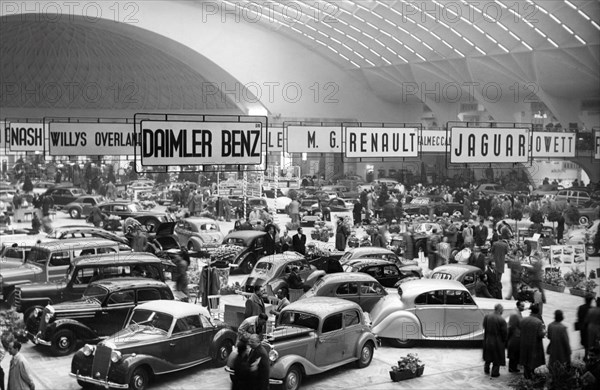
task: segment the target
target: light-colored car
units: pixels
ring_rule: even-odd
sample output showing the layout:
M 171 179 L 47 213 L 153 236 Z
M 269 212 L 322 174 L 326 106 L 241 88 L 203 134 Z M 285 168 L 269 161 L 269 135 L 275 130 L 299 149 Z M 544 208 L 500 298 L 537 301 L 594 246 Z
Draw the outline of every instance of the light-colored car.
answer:
M 594 221 L 600 217 L 600 202 L 596 201 L 591 201 L 583 207 L 578 208 L 580 216 L 578 221 L 579 225 L 585 226 L 586 227 L 590 225 Z
M 378 337 L 390 339 L 396 347 L 409 347 L 419 340 L 435 340 L 462 341 L 483 340 L 483 332 L 482 323 L 485 315 L 493 312 L 495 304 L 507 302 L 498 299 L 480 298 L 474 298 L 463 284 L 454 280 L 421 279 L 404 282 L 399 288 L 399 295 L 390 294 L 378 301 L 370 312 L 372 323 L 372 330 Z M 510 314 L 507 309 L 504 315 Z
M 345 272 L 326 275 L 316 281 L 315 285 L 308 291 L 300 297 L 300 300 L 315 297 L 331 297 L 345 299 L 359 304 L 363 311 L 369 312 L 378 301 L 387 294 L 384 287 L 373 277 L 365 273 L 359 272 Z
M 399 265 L 415 265 L 418 263 L 412 259 L 405 259 L 397 255 L 392 251 L 388 249 L 384 248 L 376 247 L 360 247 L 356 248 L 353 248 L 347 251 L 340 259 L 340 263 L 343 265 L 351 260 L 360 259 L 360 258 L 381 259 L 390 261 L 395 263 Z
M 224 235 L 220 230 L 219 224 L 213 218 L 197 217 L 190 217 L 178 221 L 175 227 L 174 231 L 181 246 L 193 251 L 198 251 L 198 252 L 216 248 L 223 242 Z
M 429 277 L 430 279 L 445 280 L 455 280 L 460 282 L 468 289 L 470 293 L 474 295 L 475 285 L 480 275 L 483 271 L 479 268 L 475 266 L 462 264 L 447 264 L 435 268 Z
M 276 327 L 268 337 L 268 350 L 270 362 L 270 385 L 282 385 L 285 390 L 299 390 L 303 376 L 319 374 L 355 361 L 358 368 L 363 368 L 370 365 L 377 342 L 366 321 L 360 306 L 353 302 L 336 298 L 315 297 L 297 301 L 289 305 L 282 310 Z M 233 365 L 238 352 L 234 350 L 229 356 L 226 371 L 235 376 Z
M 565 202 L 570 201 L 574 206 L 581 207 L 590 202 L 591 198 L 590 192 L 583 190 L 564 189 L 557 192 L 554 200 L 557 202 Z

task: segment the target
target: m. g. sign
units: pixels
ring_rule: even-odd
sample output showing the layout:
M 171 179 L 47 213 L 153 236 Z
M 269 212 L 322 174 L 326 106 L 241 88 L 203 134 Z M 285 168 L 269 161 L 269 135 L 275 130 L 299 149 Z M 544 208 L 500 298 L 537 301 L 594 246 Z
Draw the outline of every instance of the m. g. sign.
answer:
M 90 156 L 91 155 L 134 155 L 135 135 L 132 124 L 122 123 L 73 123 L 49 122 L 49 154 L 53 156 L 82 155 Z
M 262 122 L 211 122 L 189 121 L 165 121 L 143 120 L 140 123 L 141 130 L 139 135 L 141 139 L 140 152 L 142 166 L 199 165 L 220 165 L 224 164 L 245 165 L 257 165 L 262 163 Z
M 451 158 L 450 163 L 524 163 L 528 162 L 530 151 L 530 130 L 527 128 L 493 128 L 453 127 L 450 129 L 451 135 L 450 150 Z

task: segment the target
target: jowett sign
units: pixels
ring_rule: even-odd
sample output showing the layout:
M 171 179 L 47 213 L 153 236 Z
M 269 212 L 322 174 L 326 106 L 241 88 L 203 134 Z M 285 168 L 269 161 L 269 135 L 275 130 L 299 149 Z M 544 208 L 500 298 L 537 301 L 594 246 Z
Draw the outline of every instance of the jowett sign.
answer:
M 333 126 L 293 126 L 291 125 L 287 127 L 287 147 L 286 151 L 290 153 L 307 153 L 311 152 L 322 153 L 327 153 L 332 152 L 337 153 L 342 152 L 341 147 L 341 127 Z
M 262 122 L 223 122 L 163 121 L 141 120 L 141 144 L 140 151 L 142 165 L 148 166 L 165 165 L 219 165 L 224 164 L 257 165 L 262 163 Z
M 362 127 L 345 127 L 345 156 L 349 158 L 358 157 L 418 157 L 418 129 L 414 128 L 384 128 Z
M 41 123 L 10 123 L 8 132 L 9 146 L 10 150 L 19 152 L 30 151 L 44 151 L 44 125 Z
M 451 163 L 527 163 L 530 150 L 530 138 L 529 129 L 525 128 L 478 128 L 454 127 L 450 130 L 451 140 L 450 144 L 451 152 Z
M 82 155 L 134 155 L 135 137 L 133 125 L 124 123 L 71 123 L 49 122 L 49 154 L 53 156 Z
M 541 132 L 533 132 L 532 149 L 532 156 L 534 157 L 575 157 L 576 135 L 575 133 L 563 133 Z

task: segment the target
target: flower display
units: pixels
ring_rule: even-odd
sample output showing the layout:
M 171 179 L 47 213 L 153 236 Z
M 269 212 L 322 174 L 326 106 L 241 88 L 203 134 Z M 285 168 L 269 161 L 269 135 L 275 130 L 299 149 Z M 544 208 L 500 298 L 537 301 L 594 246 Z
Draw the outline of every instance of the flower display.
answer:
M 230 262 L 235 256 L 243 251 L 245 247 L 237 245 L 231 244 L 228 244 L 218 247 L 210 254 L 214 261 Z
M 594 292 L 594 290 L 598 285 L 595 281 L 591 280 L 582 280 L 574 287 L 575 289 L 582 290 L 586 292 Z
M 586 278 L 585 272 L 582 271 L 577 268 L 575 268 L 571 271 L 567 272 L 564 276 L 565 282 L 567 286 L 572 287 L 577 286 L 580 282 L 585 280 Z
M 549 271 L 545 273 L 543 281 L 548 284 L 554 286 L 563 287 L 566 285 L 565 280 L 562 275 L 560 269 L 559 270 L 555 270 Z
M 403 371 L 408 370 L 412 372 L 412 373 L 416 373 L 418 368 L 424 365 L 420 359 L 417 354 L 409 353 L 406 357 L 401 357 L 398 362 L 398 366 L 391 366 L 392 371 Z

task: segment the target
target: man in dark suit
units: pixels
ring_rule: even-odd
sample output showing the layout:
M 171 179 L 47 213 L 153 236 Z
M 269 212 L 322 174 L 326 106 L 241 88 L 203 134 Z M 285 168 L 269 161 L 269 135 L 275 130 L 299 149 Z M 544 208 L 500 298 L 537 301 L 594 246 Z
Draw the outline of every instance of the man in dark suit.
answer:
M 252 334 L 249 339 L 249 345 L 251 348 L 248 358 L 250 366 L 252 384 L 250 388 L 258 390 L 269 390 L 270 364 L 268 355 L 261 343 L 260 337 L 256 334 Z
M 306 235 L 303 234 L 303 230 L 302 227 L 299 227 L 296 234 L 292 237 L 292 244 L 293 250 L 299 253 L 304 255 L 306 251 Z
M 484 272 L 487 276 L 488 289 L 491 295 L 497 299 L 502 299 L 502 286 L 500 277 L 496 269 L 494 260 L 489 260 L 488 265 L 485 272 Z
M 484 220 L 482 217 L 479 222 L 479 225 L 474 227 L 474 237 L 475 245 L 480 246 L 480 247 L 485 245 L 488 235 L 488 230 L 487 226 L 484 225 Z
M 254 287 L 254 293 L 246 300 L 245 307 L 244 318 L 249 318 L 249 317 L 258 315 L 261 313 L 266 313 L 265 306 L 263 299 L 265 292 L 265 287 L 256 285 Z

